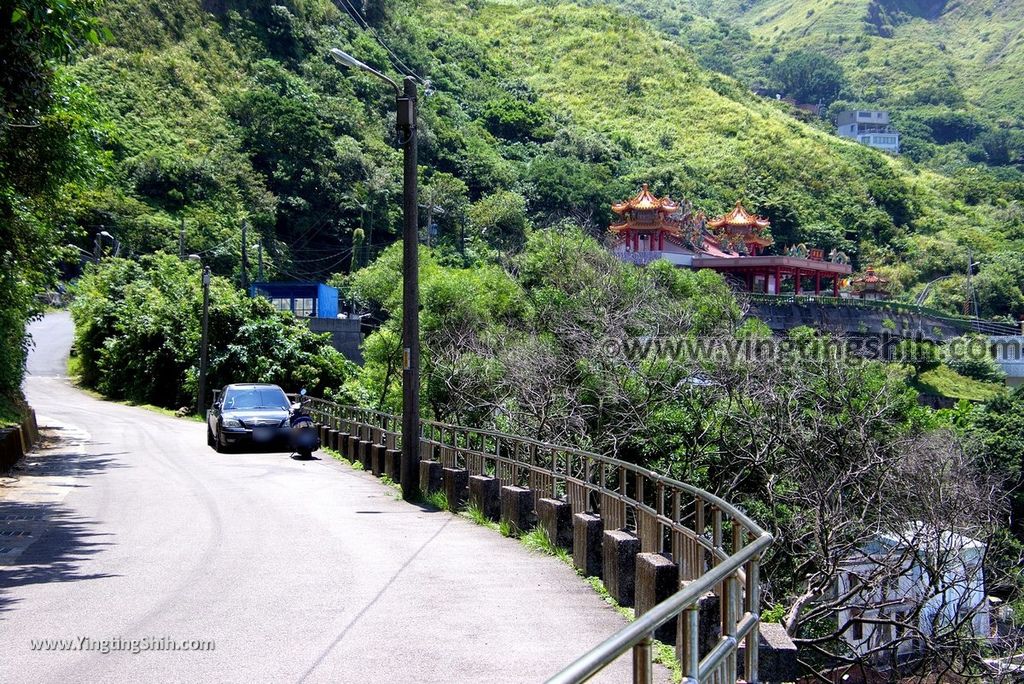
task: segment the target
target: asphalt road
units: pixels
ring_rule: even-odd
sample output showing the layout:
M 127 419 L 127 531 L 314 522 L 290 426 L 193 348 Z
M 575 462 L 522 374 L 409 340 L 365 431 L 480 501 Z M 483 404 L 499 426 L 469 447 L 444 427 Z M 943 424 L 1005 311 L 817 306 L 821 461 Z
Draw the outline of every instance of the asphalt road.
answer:
M 526 682 L 544 679 L 625 624 L 623 619 L 565 565 L 461 518 L 407 504 L 373 477 L 328 458 L 296 462 L 283 453 L 217 454 L 206 447 L 203 424 L 94 399 L 71 387 L 63 376 L 72 327 L 67 315 L 55 314 L 35 323 L 26 392 L 47 430 L 52 448 L 26 463 L 19 479 L 0 488 L 0 602 L 0 682 L 88 682 L 161 681 Z M 213 640 L 213 651 L 143 650 L 143 640 Z M 96 650 L 40 651 L 32 648 L 33 639 L 84 639 Z M 628 665 L 624 657 L 605 673 L 607 681 L 627 681 Z M 137 641 L 139 653 L 117 650 L 116 640 Z

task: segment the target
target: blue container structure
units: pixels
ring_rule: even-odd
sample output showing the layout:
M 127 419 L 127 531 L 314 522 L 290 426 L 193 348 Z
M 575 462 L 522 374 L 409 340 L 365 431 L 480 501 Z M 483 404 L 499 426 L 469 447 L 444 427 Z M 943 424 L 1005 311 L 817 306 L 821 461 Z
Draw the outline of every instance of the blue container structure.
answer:
M 292 312 L 299 318 L 335 319 L 338 315 L 338 289 L 321 283 L 305 282 L 257 282 L 250 287 L 250 295 L 267 297 L 279 310 Z

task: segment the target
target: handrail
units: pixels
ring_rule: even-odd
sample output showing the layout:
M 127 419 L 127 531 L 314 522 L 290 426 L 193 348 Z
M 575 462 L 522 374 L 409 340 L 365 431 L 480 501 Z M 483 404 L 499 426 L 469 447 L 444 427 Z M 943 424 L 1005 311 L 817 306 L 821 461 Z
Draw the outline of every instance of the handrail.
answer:
M 586 681 L 627 651 L 649 638 L 655 630 L 695 604 L 697 600 L 745 564 L 756 557 L 772 543 L 772 536 L 766 533 L 751 544 L 680 590 L 574 661 L 559 673 L 547 680 L 547 684 L 569 684 Z M 757 613 L 747 613 L 758 619 Z M 709 652 L 708 659 L 715 655 Z
M 732 504 L 708 492 L 637 465 L 595 453 L 485 428 L 473 428 L 429 420 L 420 420 L 420 458 L 439 461 L 443 466 L 494 477 L 504 485 L 525 486 L 534 492 L 534 500 L 551 497 L 569 503 L 573 513 L 599 512 L 605 530 L 628 530 L 640 540 L 640 552 L 667 555 L 677 566 L 683 589 L 669 597 L 556 675 L 554 682 L 582 682 L 630 648 L 634 649 L 634 673 L 638 681 L 648 681 L 651 665 L 650 637 L 654 630 L 686 609 L 690 610 L 681 631 L 693 637 L 679 640 L 682 665 L 695 682 L 736 680 L 738 643 L 745 641 L 747 681 L 756 681 L 758 624 L 760 605 L 759 574 L 760 555 L 773 538 Z M 368 453 L 370 446 L 400 451 L 402 417 L 375 410 L 343 405 L 319 398 L 310 398 L 310 414 L 324 427 L 353 437 L 360 443 L 359 453 Z M 696 602 L 701 596 L 715 589 L 722 601 L 721 625 L 722 639 L 702 660 L 698 657 L 696 630 Z

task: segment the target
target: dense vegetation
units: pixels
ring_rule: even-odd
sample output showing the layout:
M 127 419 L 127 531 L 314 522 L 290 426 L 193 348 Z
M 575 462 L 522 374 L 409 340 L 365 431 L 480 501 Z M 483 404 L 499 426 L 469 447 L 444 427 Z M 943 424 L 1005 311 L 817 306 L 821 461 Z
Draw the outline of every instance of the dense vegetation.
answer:
M 593 4 L 614 4 L 651 21 L 688 49 L 703 66 L 734 77 L 746 86 L 773 98 L 776 93 L 808 104 L 825 104 L 824 120 L 780 104 L 794 116 L 830 132 L 837 112 L 844 109 L 877 108 L 889 110 L 900 133 L 903 158 L 954 179 L 950 197 L 958 208 L 977 207 L 979 211 L 964 221 L 911 231 L 906 240 L 885 250 L 860 249 L 860 264 L 871 261 L 896 281 L 897 291 L 919 292 L 922 283 L 942 275 L 966 272 L 969 246 L 980 254 L 981 270 L 990 272 L 977 286 L 980 314 L 1020 316 L 1024 311 L 1019 303 L 1021 265 L 1018 259 L 1024 183 L 1024 116 L 1016 78 L 1024 58 L 1024 41 L 1021 37 L 1021 3 L 975 0 L 954 3 L 893 0 L 816 0 L 807 2 L 716 0 L 592 0 Z M 968 298 L 965 277 L 959 276 L 944 281 L 932 291 L 930 303 L 952 312 L 963 312 Z
M 764 573 L 767 603 L 804 650 L 807 666 L 821 667 L 850 658 L 835 613 L 847 604 L 831 595 L 843 561 L 874 541 L 879 530 L 899 529 L 914 520 L 940 530 L 954 529 L 991 544 L 986 573 L 988 590 L 1018 602 L 1024 582 L 1020 572 L 1024 528 L 1021 524 L 1023 393 L 989 392 L 986 403 L 937 412 L 919 405 L 910 367 L 844 358 L 833 340 L 803 328 L 791 332 L 789 351 L 759 359 L 721 353 L 738 340 L 765 340 L 766 329 L 743 319 L 741 308 L 717 274 L 677 270 L 662 262 L 642 269 L 621 263 L 597 242 L 576 229 L 535 231 L 507 268 L 446 266 L 423 250 L 423 407 L 441 420 L 495 428 L 595 450 L 652 467 L 739 503 L 776 536 Z M 352 291 L 363 304 L 386 315 L 386 323 L 366 340 L 366 364 L 348 387 L 364 404 L 392 411 L 400 410 L 400 252 L 393 248 L 352 278 Z M 954 625 L 928 635 L 920 673 L 939 671 L 975 672 L 981 651 Z M 704 343 L 701 355 L 631 352 L 628 341 L 655 337 Z M 952 371 L 933 360 L 916 369 L 923 374 Z M 918 613 L 897 618 L 916 638 Z M 878 576 L 870 579 L 872 587 L 893 579 Z
M 53 2 L 51 8 L 6 1 L 0 2 L 0 196 L 0 425 L 16 417 L 27 344 L 24 335 L 26 321 L 41 308 L 35 296 L 55 285 L 61 245 L 68 231 L 64 213 L 78 184 L 94 178 L 102 156 L 96 146 L 96 130 L 86 100 L 66 77 L 54 73 L 54 65 L 69 58 L 83 42 L 101 38 L 93 20 L 94 2 Z
M 811 0 L 799 3 L 770 0 L 743 3 L 739 0 L 661 0 L 641 3 L 634 0 L 611 0 L 615 4 L 645 16 L 690 47 L 707 67 L 735 76 L 751 86 L 794 97 L 802 103 L 834 105 L 831 109 L 871 106 L 892 110 L 906 139 L 906 151 L 918 161 L 931 160 L 938 167 L 956 166 L 968 160 L 1003 168 L 1024 161 L 1024 114 L 1013 79 L 1024 62 L 1024 40 L 1020 37 L 1022 4 L 1018 1 L 968 0 L 952 4 L 939 0 Z M 793 54 L 812 53 L 843 71 L 841 93 L 824 90 L 802 91 L 780 77 L 773 67 Z
M 268 276 L 315 278 L 365 263 L 394 240 L 398 223 L 399 159 L 395 152 L 390 90 L 375 79 L 338 70 L 325 51 L 336 45 L 393 74 L 394 65 L 406 65 L 429 83 L 420 121 L 423 204 L 435 206 L 436 244 L 452 256 L 474 258 L 521 243 L 528 226 L 548 226 L 569 219 L 600 235 L 610 218 L 608 206 L 648 180 L 656 191 L 690 199 L 708 213 L 722 212 L 739 197 L 771 219 L 779 247 L 800 241 L 845 251 L 859 264 L 885 264 L 897 291 L 914 291 L 933 277 L 966 270 L 968 244 L 989 275 L 975 279 L 984 315 L 1024 314 L 1024 296 L 1015 253 L 1021 233 L 1021 182 L 963 169 L 950 178 L 844 141 L 792 118 L 785 107 L 751 96 L 744 85 L 705 69 L 699 62 L 712 47 L 695 52 L 673 45 L 648 25 L 606 8 L 557 3 L 371 3 L 374 34 L 359 27 L 364 17 L 325 0 L 268 6 L 243 3 L 164 2 L 160 12 L 132 3 L 108 2 L 104 17 L 115 37 L 67 72 L 90 92 L 103 119 L 112 158 L 110 180 L 79 196 L 73 208 L 85 249 L 102 227 L 121 239 L 127 252 L 175 251 L 183 224 L 187 251 L 206 251 L 220 273 L 240 277 L 240 224 L 249 221 L 250 276 L 257 239 L 264 242 Z M 952 310 L 963 309 L 964 278 L 951 278 L 935 289 L 932 302 Z
M 98 267 L 89 266 L 76 287 L 73 308 L 78 373 L 81 383 L 114 398 L 172 408 L 193 408 L 197 390 L 203 294 L 197 264 L 159 253 L 136 262 L 124 259 L 107 259 Z M 214 389 L 242 378 L 252 382 L 273 382 L 296 392 L 303 387 L 322 396 L 326 388 L 340 388 L 350 376 L 352 365 L 330 345 L 329 336 L 315 334 L 289 312 L 278 312 L 265 297 L 248 298 L 223 278 L 214 277 L 210 287 L 208 388 Z

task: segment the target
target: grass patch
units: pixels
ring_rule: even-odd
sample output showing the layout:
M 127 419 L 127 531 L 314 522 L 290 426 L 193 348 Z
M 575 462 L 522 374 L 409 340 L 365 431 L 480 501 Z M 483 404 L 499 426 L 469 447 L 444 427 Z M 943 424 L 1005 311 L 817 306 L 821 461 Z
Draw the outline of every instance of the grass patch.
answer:
M 68 358 L 66 370 L 68 377 L 77 382 L 81 374 L 81 359 L 72 351 Z
M 446 495 L 442 490 L 426 493 L 423 497 L 424 502 L 440 510 L 450 511 L 449 503 Z
M 526 548 L 533 552 L 537 552 L 552 556 L 571 566 L 572 566 L 572 558 L 567 550 L 557 545 L 552 541 L 544 528 L 538 526 L 520 536 L 520 540 Z
M 1007 388 L 1001 383 L 989 383 L 980 381 L 961 375 L 952 369 L 944 365 L 922 373 L 914 384 L 917 389 L 923 393 L 958 399 L 964 399 L 970 401 L 987 401 L 1005 392 Z
M 365 470 L 361 462 L 357 461 L 351 461 L 344 456 L 341 452 L 329 447 L 322 446 L 320 450 L 329 455 L 336 460 L 340 461 L 351 467 L 352 469 L 361 471 Z
M 476 524 L 495 530 L 499 530 L 499 524 L 488 518 L 480 508 L 472 502 L 460 515 L 468 518 Z
M 379 479 L 385 485 L 392 488 L 396 489 L 400 489 L 399 483 L 395 482 L 390 476 L 386 474 L 382 474 Z
M 500 520 L 498 524 L 498 530 L 502 536 L 510 538 L 515 538 L 519 536 L 519 530 L 512 524 L 508 521 L 504 520 Z
M 139 403 L 128 400 L 120 400 L 111 398 L 93 389 L 84 386 L 79 382 L 78 365 L 78 360 L 74 357 L 70 357 L 68 364 L 68 375 L 76 389 L 95 399 L 125 406 L 139 408 L 169 417 L 197 422 L 205 424 L 205 417 L 195 414 L 191 414 L 184 416 L 178 416 L 177 411 L 146 403 Z

